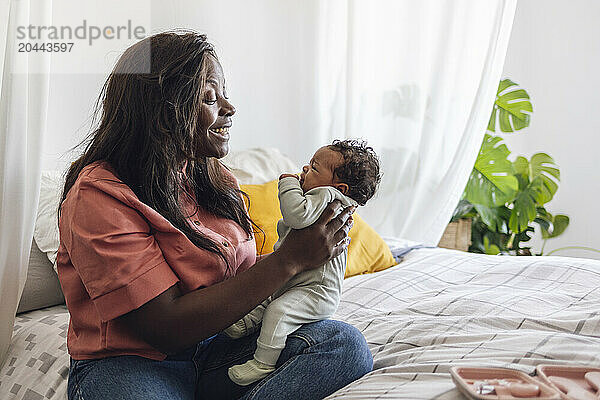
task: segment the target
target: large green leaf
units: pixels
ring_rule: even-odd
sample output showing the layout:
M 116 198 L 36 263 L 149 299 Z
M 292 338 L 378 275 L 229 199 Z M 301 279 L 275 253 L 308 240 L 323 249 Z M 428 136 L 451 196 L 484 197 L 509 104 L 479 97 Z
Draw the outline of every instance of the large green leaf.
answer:
M 534 221 L 537 215 L 537 204 L 541 202 L 542 194 L 543 182 L 541 177 L 535 177 L 529 185 L 518 193 L 514 201 L 509 222 L 509 227 L 513 232 L 518 233 L 523 232 L 528 226 L 530 222 Z
M 543 231 L 552 231 L 553 217 L 543 206 L 537 206 L 537 215 L 533 222 L 537 223 L 540 227 L 543 235 Z
M 545 239 L 552 238 L 556 237 L 560 235 L 565 231 L 569 224 L 570 220 L 568 216 L 559 214 L 552 217 L 552 225 L 551 229 L 546 228 L 546 229 L 542 228 L 542 237 Z
M 477 204 L 489 207 L 493 207 L 502 205 L 512 200 L 518 188 L 518 180 L 512 175 L 513 171 L 512 163 L 507 158 L 510 152 L 504 143 L 500 144 L 502 138 L 493 136 L 486 134 L 478 156 L 475 165 L 465 189 L 464 198 L 472 204 Z
M 518 191 L 525 190 L 529 185 L 531 181 L 529 171 L 530 173 L 529 162 L 525 157 L 519 156 L 513 163 L 514 175 L 518 182 Z
M 454 222 L 462 218 L 470 218 L 470 217 L 475 215 L 473 211 L 473 205 L 471 204 L 467 201 L 463 199 L 461 199 L 455 209 L 453 213 L 453 215 L 450 222 Z
M 528 93 L 514 82 L 509 79 L 505 79 L 500 82 L 497 95 L 487 129 L 492 132 L 495 132 L 497 123 L 499 124 L 499 129 L 504 133 L 513 132 L 522 129 L 530 125 L 530 113 L 534 111 Z
M 510 237 L 510 235 L 490 230 L 488 226 L 484 223 L 479 215 L 472 218 L 471 243 L 469 247 L 469 252 L 484 253 L 490 250 L 492 244 L 498 248 L 499 252 L 506 252 L 506 244 Z M 488 244 L 487 249 L 485 245 L 485 238 L 487 238 Z
M 518 156 L 514 162 L 513 161 L 513 166 L 515 174 L 523 175 L 524 176 L 529 178 L 530 174 L 529 166 L 529 162 L 526 158 L 522 156 Z
M 494 244 L 491 244 L 489 239 L 488 236 L 484 236 L 483 241 L 484 249 L 485 254 L 492 255 L 496 255 L 500 253 L 500 250 L 498 246 Z
M 510 217 L 511 212 L 512 211 L 505 206 L 495 207 L 487 207 L 482 205 L 476 204 L 474 207 L 484 223 L 485 223 L 490 230 L 503 233 L 508 233 L 508 221 Z
M 513 167 L 516 175 L 519 181 L 519 189 L 522 190 L 532 181 L 538 177 L 542 179 L 542 196 L 539 204 L 544 204 L 548 202 L 552 199 L 558 188 L 557 180 L 560 181 L 560 172 L 552 158 L 547 153 L 535 153 L 529 162 L 525 157 L 519 156 L 513 163 Z
M 518 256 L 520 254 L 519 249 L 523 250 L 528 249 L 530 249 L 530 247 L 522 247 L 521 244 L 530 241 L 532 237 L 535 232 L 535 230 L 532 226 L 528 226 L 525 230 L 515 235 L 515 236 L 512 243 L 512 249 L 516 250 Z M 531 235 L 528 234 L 531 233 Z
M 530 163 L 531 174 L 530 179 L 540 176 L 543 182 L 542 199 L 542 203 L 547 203 L 552 199 L 558 188 L 557 181 L 560 181 L 560 172 L 555 163 L 552 157 L 544 153 L 537 153 L 532 156 Z

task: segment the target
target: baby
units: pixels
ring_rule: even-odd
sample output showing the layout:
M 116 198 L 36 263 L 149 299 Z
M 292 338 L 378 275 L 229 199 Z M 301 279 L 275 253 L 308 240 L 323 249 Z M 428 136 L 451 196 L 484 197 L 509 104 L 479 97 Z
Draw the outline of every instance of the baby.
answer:
M 239 338 L 253 333 L 261 326 L 254 358 L 243 364 L 229 368 L 228 373 L 231 380 L 239 385 L 245 386 L 263 378 L 273 371 L 288 336 L 304 324 L 330 318 L 338 307 L 346 265 L 347 249 L 344 252 L 321 267 L 298 274 L 250 313 L 224 331 L 230 337 Z M 340 199 L 343 207 L 363 205 L 373 196 L 380 181 L 379 162 L 375 152 L 362 141 L 354 140 L 336 141 L 319 149 L 300 175 L 283 174 L 279 179 L 279 200 L 283 219 L 279 220 L 277 227 L 279 238 L 273 249 L 277 249 L 291 229 L 302 229 L 314 223 L 332 200 Z

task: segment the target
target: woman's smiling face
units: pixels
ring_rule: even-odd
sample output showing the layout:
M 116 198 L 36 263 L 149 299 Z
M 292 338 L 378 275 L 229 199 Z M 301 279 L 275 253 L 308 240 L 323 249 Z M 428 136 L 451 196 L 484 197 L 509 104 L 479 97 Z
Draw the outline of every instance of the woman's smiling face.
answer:
M 196 157 L 212 157 L 221 158 L 228 154 L 229 150 L 229 130 L 232 123 L 231 118 L 235 113 L 235 107 L 228 101 L 225 86 L 225 81 L 222 69 L 216 58 L 211 55 L 207 55 L 205 59 L 207 75 L 204 90 L 200 115 L 199 130 L 197 134 Z

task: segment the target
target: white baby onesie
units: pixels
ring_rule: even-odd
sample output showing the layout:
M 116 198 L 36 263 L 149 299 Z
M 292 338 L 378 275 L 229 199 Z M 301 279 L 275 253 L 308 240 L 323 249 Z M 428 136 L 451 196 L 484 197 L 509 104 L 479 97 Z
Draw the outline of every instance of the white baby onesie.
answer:
M 268 299 L 248 314 L 244 319 L 255 321 L 263 320 L 254 359 L 273 370 L 281 352 L 285 346 L 287 336 L 304 324 L 330 318 L 338 308 L 346 265 L 347 249 L 344 252 L 321 267 L 297 274 Z M 349 198 L 333 187 L 318 187 L 304 193 L 297 178 L 290 177 L 279 180 L 279 200 L 283 219 L 278 221 L 277 230 L 279 238 L 273 249 L 278 248 L 291 229 L 301 229 L 313 224 L 332 200 L 339 199 L 344 208 L 351 205 L 358 206 L 357 202 Z M 241 384 L 249 384 L 240 379 L 241 383 L 236 380 L 231 371 L 243 366 L 235 366 L 230 369 L 230 376 L 234 382 Z M 257 380 L 265 376 L 258 376 Z M 336 214 L 342 211 L 342 207 Z

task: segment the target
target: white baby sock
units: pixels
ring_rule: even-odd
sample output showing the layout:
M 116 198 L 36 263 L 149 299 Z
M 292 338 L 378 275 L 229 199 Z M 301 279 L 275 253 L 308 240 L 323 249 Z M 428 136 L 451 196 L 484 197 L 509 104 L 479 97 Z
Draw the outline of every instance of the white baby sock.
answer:
M 275 367 L 270 365 L 264 364 L 254 359 L 252 359 L 243 364 L 233 366 L 228 369 L 228 376 L 233 382 L 241 386 L 247 386 L 261 379 L 262 379 L 275 370 Z

